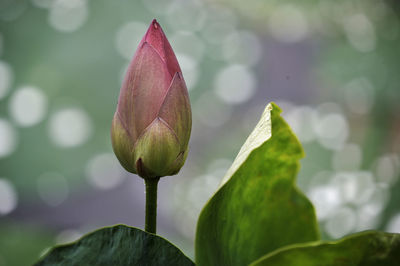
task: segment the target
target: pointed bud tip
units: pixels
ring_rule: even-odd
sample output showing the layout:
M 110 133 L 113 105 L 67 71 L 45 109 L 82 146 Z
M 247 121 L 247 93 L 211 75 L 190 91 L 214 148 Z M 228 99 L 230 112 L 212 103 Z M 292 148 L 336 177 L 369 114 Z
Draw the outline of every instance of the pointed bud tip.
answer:
M 154 28 L 157 29 L 160 27 L 160 26 L 156 19 L 153 19 L 151 23 Z
M 149 26 L 147 31 L 142 41 L 143 42 L 147 42 L 152 45 L 156 47 L 157 47 L 157 43 L 160 42 L 161 39 L 165 38 L 164 34 L 160 25 L 157 21 L 156 19 L 153 19 Z

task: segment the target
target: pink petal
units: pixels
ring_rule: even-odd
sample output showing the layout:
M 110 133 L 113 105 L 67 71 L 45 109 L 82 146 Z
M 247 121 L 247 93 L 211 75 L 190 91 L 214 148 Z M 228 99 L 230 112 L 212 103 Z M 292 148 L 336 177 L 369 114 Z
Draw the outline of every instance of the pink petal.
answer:
M 162 59 L 152 46 L 144 42 L 137 52 L 129 67 L 121 89 L 117 110 L 121 119 L 132 137 L 135 141 L 143 131 L 156 117 L 159 109 L 166 94 L 171 80 L 170 75 Z
M 182 147 L 182 151 L 186 150 L 190 136 L 192 122 L 191 117 L 191 110 L 189 98 L 186 86 L 181 74 L 180 73 L 176 73 L 171 83 L 171 85 L 165 98 L 160 109 L 158 116 L 162 118 L 174 131 L 177 136 Z
M 141 43 L 148 42 L 155 49 L 166 64 L 172 79 L 176 72 L 181 72 L 178 62 L 170 44 L 158 22 L 154 19 L 151 23 L 146 33 L 141 42 Z

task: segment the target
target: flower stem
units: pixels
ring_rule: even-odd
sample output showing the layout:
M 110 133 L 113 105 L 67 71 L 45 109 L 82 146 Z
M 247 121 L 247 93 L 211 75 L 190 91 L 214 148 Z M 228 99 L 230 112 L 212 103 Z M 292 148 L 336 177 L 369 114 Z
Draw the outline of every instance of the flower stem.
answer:
M 156 234 L 156 230 L 157 210 L 157 188 L 158 182 L 160 178 L 156 177 L 157 178 L 149 178 L 145 179 L 146 195 L 146 208 L 145 213 L 146 211 L 145 222 L 145 231 L 151 233 Z

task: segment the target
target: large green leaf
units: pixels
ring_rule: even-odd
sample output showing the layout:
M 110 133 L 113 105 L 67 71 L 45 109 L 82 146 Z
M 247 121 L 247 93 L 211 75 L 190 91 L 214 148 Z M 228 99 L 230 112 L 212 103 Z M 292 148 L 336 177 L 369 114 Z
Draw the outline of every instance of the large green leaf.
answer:
M 267 253 L 286 245 L 303 242 L 319 240 L 319 235 L 314 208 L 310 202 L 297 188 L 295 184 L 295 179 L 299 166 L 299 161 L 303 156 L 303 151 L 299 142 L 288 126 L 280 116 L 280 109 L 273 103 L 267 106 L 259 123 L 246 141 L 224 179 L 220 187 L 203 209 L 200 215 L 197 227 L 196 240 L 196 264 L 201 265 L 246 265 L 254 261 Z
M 117 226 L 103 228 L 88 234 L 76 242 L 69 244 L 55 247 L 36 264 L 38 266 L 50 265 L 54 266 L 63 265 L 102 265 L 107 266 L 111 265 L 116 266 L 121 265 L 125 266 L 130 265 L 158 265 L 167 266 L 194 265 L 194 263 L 188 258 L 175 246 L 166 240 L 156 235 L 145 232 L 139 229 L 122 225 L 115 225 Z
M 283 265 L 288 266 L 317 266 L 321 265 L 328 266 L 370 266 L 377 265 L 396 266 L 400 265 L 400 234 L 394 234 L 370 231 L 352 235 L 338 241 L 330 242 L 317 242 L 302 244 L 297 244 L 280 249 L 273 252 L 260 259 L 251 265 L 256 266 L 268 265 L 269 266 L 279 266 Z

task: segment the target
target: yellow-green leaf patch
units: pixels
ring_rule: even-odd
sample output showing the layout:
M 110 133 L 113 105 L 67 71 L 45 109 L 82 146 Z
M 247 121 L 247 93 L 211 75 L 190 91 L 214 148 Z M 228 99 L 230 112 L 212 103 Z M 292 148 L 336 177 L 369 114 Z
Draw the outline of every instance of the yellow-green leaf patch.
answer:
M 318 240 L 319 236 L 314 208 L 311 203 L 297 188 L 295 184 L 296 176 L 299 169 L 299 161 L 304 154 L 300 143 L 281 116 L 279 107 L 272 103 L 265 110 L 260 121 L 241 149 L 231 168 L 223 180 L 222 185 L 205 206 L 200 215 L 197 227 L 195 248 L 196 256 L 196 264 L 201 265 L 246 265 L 254 261 L 267 253 L 287 245 Z

